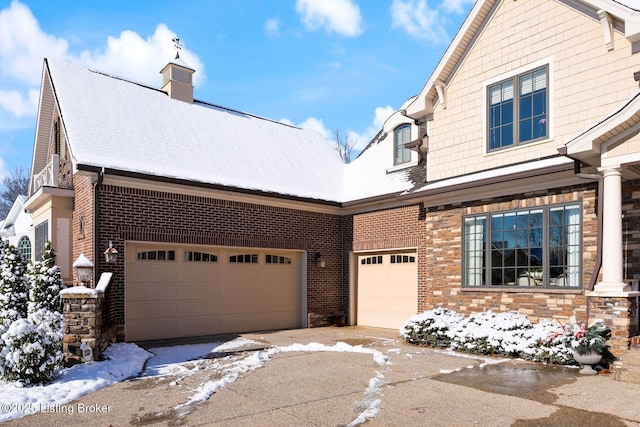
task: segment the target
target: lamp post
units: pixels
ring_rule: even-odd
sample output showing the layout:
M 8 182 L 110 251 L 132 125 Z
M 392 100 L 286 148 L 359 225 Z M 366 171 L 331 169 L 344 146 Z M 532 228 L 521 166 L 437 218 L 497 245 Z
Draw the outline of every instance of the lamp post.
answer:
M 90 284 L 93 273 L 94 265 L 84 254 L 81 254 L 76 260 L 73 264 L 74 269 L 75 267 L 77 277 L 84 287 L 90 287 Z

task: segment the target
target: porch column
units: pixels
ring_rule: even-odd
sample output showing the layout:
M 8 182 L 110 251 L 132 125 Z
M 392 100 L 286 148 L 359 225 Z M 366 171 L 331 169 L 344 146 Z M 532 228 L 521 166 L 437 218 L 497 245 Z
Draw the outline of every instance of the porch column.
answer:
M 594 292 L 601 296 L 625 296 L 630 289 L 628 285 L 623 282 L 623 252 L 622 229 L 622 200 L 621 173 L 619 167 L 600 169 L 603 174 L 604 180 L 603 212 L 599 213 L 603 216 L 602 245 L 602 281 L 595 285 Z

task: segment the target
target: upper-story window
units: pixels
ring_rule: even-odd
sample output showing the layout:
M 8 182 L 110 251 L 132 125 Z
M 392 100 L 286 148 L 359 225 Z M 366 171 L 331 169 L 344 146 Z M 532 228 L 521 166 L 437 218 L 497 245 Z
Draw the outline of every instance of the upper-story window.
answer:
M 394 130 L 394 166 L 397 165 L 409 162 L 411 161 L 411 151 L 403 146 L 410 141 L 410 134 L 411 126 L 407 124 L 400 126 Z
M 549 109 L 548 84 L 548 67 L 546 66 L 510 78 L 488 87 L 488 152 L 515 146 L 546 138 L 548 134 L 548 113 Z

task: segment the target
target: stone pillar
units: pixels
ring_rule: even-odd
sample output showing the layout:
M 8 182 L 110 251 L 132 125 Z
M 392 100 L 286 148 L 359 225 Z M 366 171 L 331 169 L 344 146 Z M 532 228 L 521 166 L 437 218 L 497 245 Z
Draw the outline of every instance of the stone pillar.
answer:
M 635 308 L 631 298 L 599 297 L 588 297 L 589 311 L 589 323 L 591 323 L 596 319 L 602 319 L 607 327 L 611 330 L 611 336 L 607 343 L 611 351 L 615 356 L 619 356 L 628 350 L 629 344 L 630 332 L 635 315 L 632 310 Z
M 103 312 L 105 304 L 104 293 L 91 289 L 80 287 L 75 291 L 73 287 L 65 290 L 61 294 L 63 305 L 64 330 L 63 349 L 66 361 L 79 362 L 83 361 L 80 348 L 84 342 L 91 347 L 94 359 L 99 359 L 112 340 L 111 333 L 103 326 Z
M 604 212 L 599 213 L 603 216 L 602 245 L 602 281 L 596 284 L 593 294 L 598 296 L 621 297 L 626 296 L 630 288 L 623 280 L 623 252 L 622 229 L 622 204 L 621 173 L 618 167 L 600 169 L 604 177 L 604 194 L 603 198 Z

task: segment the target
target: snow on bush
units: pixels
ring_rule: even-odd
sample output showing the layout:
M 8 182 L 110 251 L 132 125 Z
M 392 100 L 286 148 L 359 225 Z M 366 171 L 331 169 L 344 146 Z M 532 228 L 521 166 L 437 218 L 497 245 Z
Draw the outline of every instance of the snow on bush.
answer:
M 64 356 L 62 351 L 63 325 L 62 317 L 59 313 L 45 309 L 29 314 L 27 318 L 21 318 L 11 323 L 1 337 L 4 345 L 0 353 L 1 361 L 0 368 L 4 381 L 18 381 L 25 385 L 45 383 L 53 379 L 54 373 L 57 369 L 61 368 Z
M 52 247 L 51 243 L 47 242 L 45 246 L 43 260 L 30 264 L 27 269 L 27 279 L 29 291 L 28 313 L 33 313 L 44 308 L 54 311 L 59 312 L 61 308 L 60 291 L 65 288 L 61 276 L 60 266 L 55 265 L 55 258 L 56 254 Z
M 523 358 L 534 361 L 559 364 L 575 363 L 572 354 L 563 343 L 549 339 L 559 327 L 558 322 L 550 321 L 542 321 L 535 324 L 531 323 L 527 316 L 516 312 L 495 313 L 490 310 L 465 317 L 449 309 L 438 308 L 413 316 L 400 330 L 400 334 L 406 341 L 431 347 L 444 348 L 476 354 Z
M 26 317 L 27 311 L 28 290 L 25 278 L 26 264 L 23 260 L 21 255 L 13 245 L 7 245 L 1 242 L 0 247 L 0 322 L 7 324 L 18 319 Z
M 62 367 L 64 357 L 62 352 L 63 328 L 63 318 L 60 312 L 60 301 L 59 292 L 63 286 L 59 267 L 55 266 L 55 253 L 48 241 L 46 247 L 44 260 L 28 267 L 15 247 L 0 242 L 0 377 L 6 381 L 17 381 L 23 384 L 38 384 L 50 381 L 53 377 L 56 370 Z
M 407 341 L 414 344 L 422 344 L 430 347 L 443 348 L 449 348 L 454 337 L 452 331 L 454 326 L 463 320 L 463 316 L 449 309 L 443 308 L 437 308 L 412 316 L 409 320 L 400 330 L 401 336 Z

